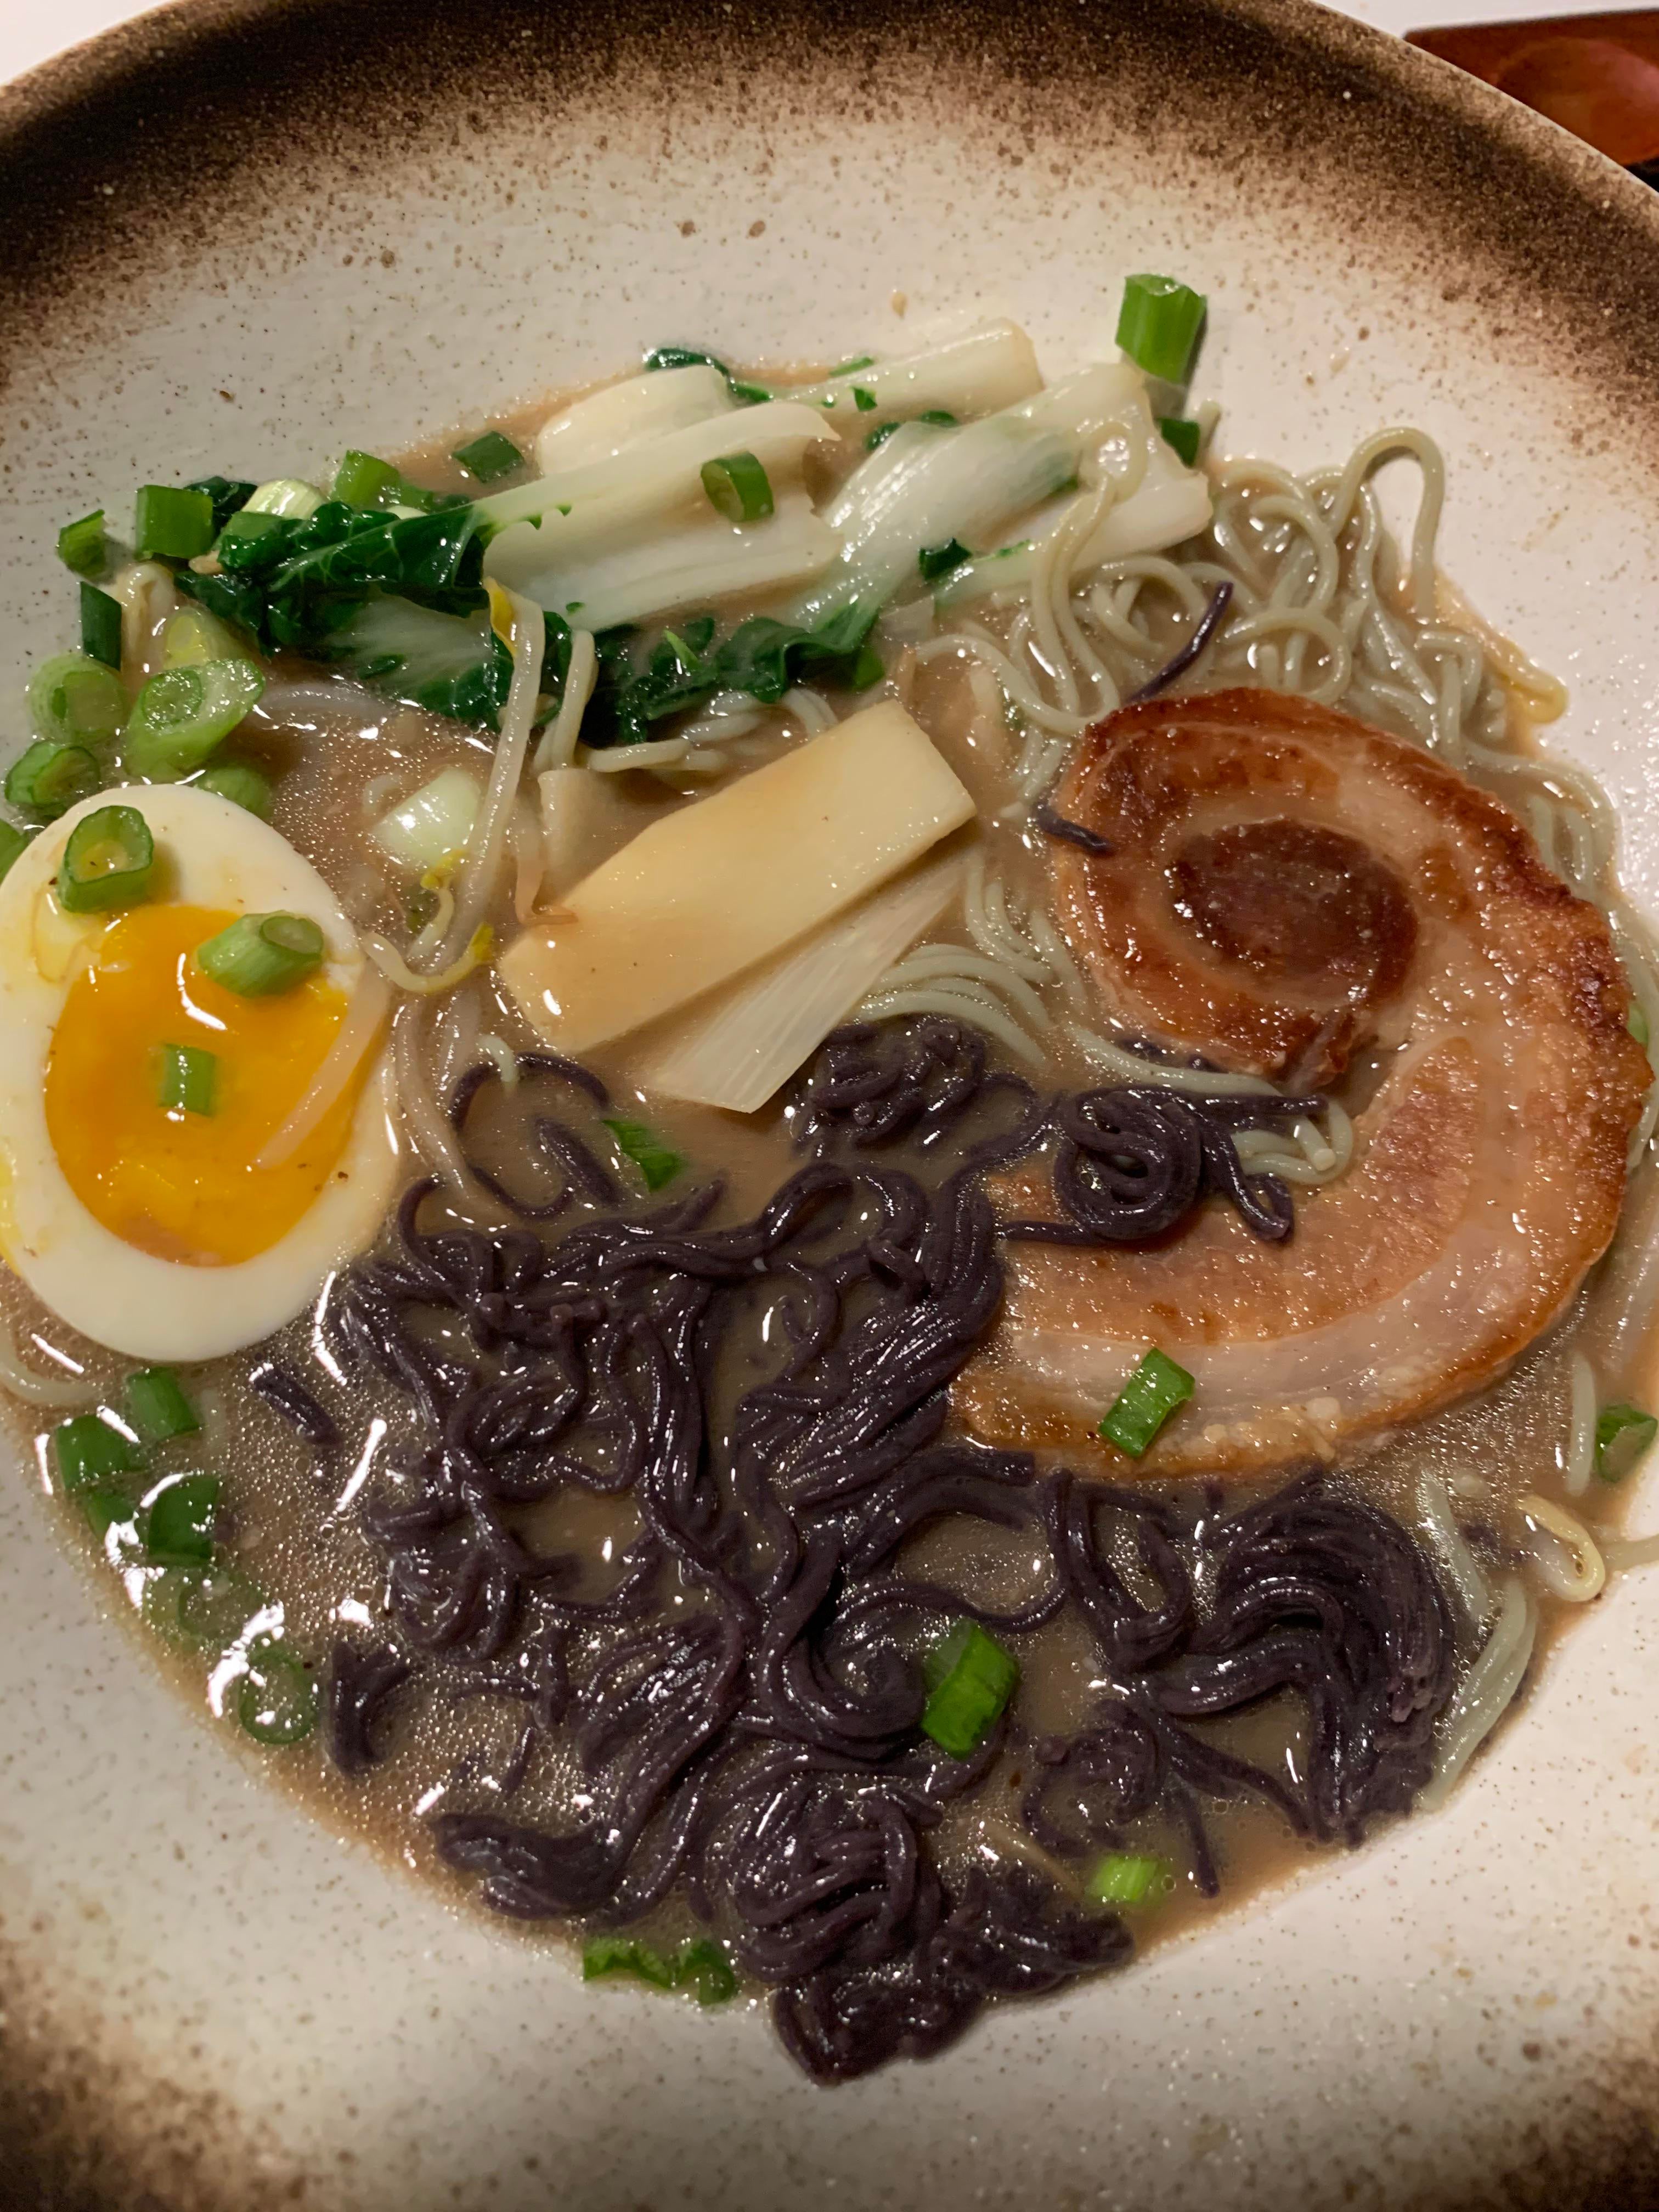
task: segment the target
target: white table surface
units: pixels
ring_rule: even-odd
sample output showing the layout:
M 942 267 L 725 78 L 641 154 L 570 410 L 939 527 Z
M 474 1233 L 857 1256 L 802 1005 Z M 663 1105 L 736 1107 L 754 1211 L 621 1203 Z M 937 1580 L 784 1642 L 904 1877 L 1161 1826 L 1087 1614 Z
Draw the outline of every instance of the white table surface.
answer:
M 0 0 L 0 81 L 21 74 L 59 52 L 148 10 L 136 0 Z M 1609 0 L 1347 0 L 1346 12 L 1385 29 L 1399 32 L 1426 27 L 1499 20 L 1531 14 L 1599 13 Z

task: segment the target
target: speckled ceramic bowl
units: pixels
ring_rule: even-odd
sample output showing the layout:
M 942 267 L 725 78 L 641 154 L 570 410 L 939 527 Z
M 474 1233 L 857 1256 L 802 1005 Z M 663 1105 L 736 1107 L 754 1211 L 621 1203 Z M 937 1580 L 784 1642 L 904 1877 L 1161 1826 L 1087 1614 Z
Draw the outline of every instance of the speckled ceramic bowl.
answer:
M 1597 770 L 1625 813 L 1626 877 L 1659 892 L 1659 813 L 1646 802 L 1659 740 L 1659 200 L 1537 119 L 1419 53 L 1292 0 L 184 0 L 0 94 L 1 672 L 15 736 L 17 678 L 61 623 L 49 533 L 142 477 L 305 471 L 348 444 L 380 448 L 627 362 L 653 341 L 716 338 L 739 358 L 826 356 L 892 346 L 947 313 L 1009 310 L 1031 326 L 1052 369 L 1100 347 L 1126 270 L 1173 267 L 1211 295 L 1203 381 L 1226 405 L 1224 445 L 1316 464 L 1382 422 L 1422 422 L 1451 457 L 1445 562 L 1478 605 L 1571 684 L 1562 743 Z M 1069 2002 L 997 2013 L 945 2061 L 826 2094 L 796 2075 L 761 2022 L 604 1992 L 313 1826 L 177 1704 L 56 1543 L 33 1467 L 0 1483 L 0 2199 L 9 2205 L 336 2208 L 1029 2207 L 1627 2206 L 1659 2201 L 1659 1748 L 1652 1741 L 1659 1582 L 1632 1578 L 1595 1608 L 1449 1808 Z

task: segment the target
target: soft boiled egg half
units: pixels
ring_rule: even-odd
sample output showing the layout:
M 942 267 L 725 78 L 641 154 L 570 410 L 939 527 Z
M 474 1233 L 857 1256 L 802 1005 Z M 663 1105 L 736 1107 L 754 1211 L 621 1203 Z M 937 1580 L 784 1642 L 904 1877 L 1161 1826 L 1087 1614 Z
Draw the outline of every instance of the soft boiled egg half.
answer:
M 141 1360 L 195 1362 L 258 1341 L 304 1309 L 341 1262 L 374 1239 L 398 1174 L 398 1143 L 384 1056 L 374 1031 L 349 1065 L 367 991 L 349 1030 L 343 1028 L 365 969 L 355 934 L 321 877 L 275 830 L 226 799 L 189 786 L 152 785 L 106 791 L 66 813 L 33 840 L 0 884 L 0 1255 L 59 1318 L 96 1342 Z M 141 815 L 155 847 L 147 896 L 115 912 L 70 913 L 59 902 L 58 877 L 76 824 L 96 810 L 119 806 Z M 289 986 L 249 995 L 216 981 L 197 963 L 198 950 L 246 915 L 301 916 L 322 932 L 322 961 Z M 316 1119 L 314 1103 L 333 1089 L 332 1103 Z

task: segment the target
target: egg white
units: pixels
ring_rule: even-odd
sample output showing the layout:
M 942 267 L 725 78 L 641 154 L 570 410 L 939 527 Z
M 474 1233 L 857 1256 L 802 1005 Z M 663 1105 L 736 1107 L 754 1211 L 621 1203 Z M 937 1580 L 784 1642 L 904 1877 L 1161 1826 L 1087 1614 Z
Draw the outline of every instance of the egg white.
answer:
M 161 897 L 235 913 L 285 911 L 313 918 L 325 933 L 327 979 L 349 997 L 363 969 L 363 953 L 324 878 L 274 829 L 228 800 L 191 786 L 152 785 L 106 790 L 69 811 L 37 836 L 0 884 L 0 1255 L 61 1321 L 100 1344 L 142 1361 L 202 1361 L 258 1342 L 308 1306 L 333 1270 L 373 1240 L 386 1216 L 398 1176 L 401 1148 L 386 1054 L 382 1053 L 364 1086 L 348 1140 L 334 1171 L 308 1211 L 282 1239 L 255 1258 L 227 1266 L 198 1266 L 157 1258 L 125 1243 L 95 1219 L 73 1192 L 51 1142 L 45 1108 L 46 1061 L 68 990 L 105 918 L 65 916 L 46 902 L 70 834 L 83 814 L 110 805 L 132 805 L 145 817 L 155 843 Z

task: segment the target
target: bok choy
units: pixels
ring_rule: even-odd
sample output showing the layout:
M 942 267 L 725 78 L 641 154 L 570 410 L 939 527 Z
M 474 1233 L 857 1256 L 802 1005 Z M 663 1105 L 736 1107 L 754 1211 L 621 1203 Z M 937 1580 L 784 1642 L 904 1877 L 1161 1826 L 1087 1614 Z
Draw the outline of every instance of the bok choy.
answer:
M 863 362 L 808 386 L 791 388 L 788 398 L 821 407 L 836 419 L 863 430 L 886 418 L 918 416 L 926 410 L 945 410 L 963 420 L 1002 410 L 1042 389 L 1042 380 L 1030 339 L 1017 325 L 1005 320 L 970 332 L 926 351 L 888 361 Z
M 537 435 L 535 451 L 538 467 L 543 477 L 605 460 L 674 430 L 735 410 L 738 404 L 720 369 L 708 363 L 699 363 L 632 377 L 585 397 L 547 420 Z

